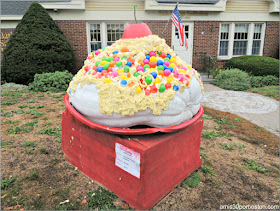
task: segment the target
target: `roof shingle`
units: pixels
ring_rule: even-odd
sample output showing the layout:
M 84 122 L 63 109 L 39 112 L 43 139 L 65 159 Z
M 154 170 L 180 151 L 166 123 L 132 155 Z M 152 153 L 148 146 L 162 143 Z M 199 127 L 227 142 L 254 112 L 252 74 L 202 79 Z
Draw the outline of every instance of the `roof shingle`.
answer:
M 53 3 L 60 2 L 69 2 L 72 0 L 37 0 L 31 1 L 33 0 L 27 1 L 23 0 L 21 1 L 5 0 L 1 0 L 1 16 L 19 16 L 24 15 L 24 14 L 32 3 L 36 1 L 36 2 L 43 3 L 48 3 L 55 2 Z

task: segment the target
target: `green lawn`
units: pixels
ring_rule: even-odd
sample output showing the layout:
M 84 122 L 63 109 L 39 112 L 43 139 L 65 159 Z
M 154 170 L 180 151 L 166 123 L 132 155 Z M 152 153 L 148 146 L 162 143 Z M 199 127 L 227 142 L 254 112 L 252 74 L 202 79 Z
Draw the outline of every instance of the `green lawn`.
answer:
M 262 94 L 262 95 L 274 98 L 277 100 L 279 100 L 279 86 L 267 86 L 258 88 L 253 88 L 249 91 L 251 91 L 255 93 Z

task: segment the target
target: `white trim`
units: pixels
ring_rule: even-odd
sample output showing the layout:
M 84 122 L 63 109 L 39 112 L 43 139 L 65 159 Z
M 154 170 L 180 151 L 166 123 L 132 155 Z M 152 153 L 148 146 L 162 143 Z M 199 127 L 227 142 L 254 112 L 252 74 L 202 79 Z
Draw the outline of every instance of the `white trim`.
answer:
M 73 10 L 71 9 L 78 10 L 76 9 L 84 10 L 85 8 L 85 0 L 73 0 L 69 2 L 54 2 L 50 3 L 52 2 L 45 3 L 47 2 L 43 3 L 42 1 L 41 5 L 46 9 L 69 9 Z
M 102 48 L 106 46 L 107 37 L 106 34 L 107 36 L 106 30 L 107 32 L 107 28 L 106 24 L 108 23 L 103 22 L 102 21 L 100 30 L 101 44 L 101 48 Z
M 90 39 L 90 25 L 87 21 L 86 25 L 86 29 L 87 43 L 87 47 L 88 55 L 89 55 L 91 50 Z
M 209 12 L 180 12 L 181 14 L 182 21 L 219 21 L 236 22 L 241 21 L 254 22 L 261 21 L 259 22 L 270 21 L 279 21 L 279 13 L 241 13 Z M 130 21 L 135 23 L 134 18 L 134 11 L 106 11 L 72 10 L 58 10 L 58 13 L 51 10 L 47 11 L 54 20 L 79 20 L 90 21 L 94 20 L 99 21 L 116 21 L 114 20 L 123 21 Z M 146 20 L 169 20 L 171 15 L 172 11 L 137 11 L 136 14 L 138 22 Z M 1 21 L 21 20 L 23 16 L 1 16 Z M 1 28 L 3 28 L 2 23 L 1 24 Z
M 275 12 L 279 13 L 280 11 L 280 9 L 279 0 L 267 0 L 270 1 L 269 10 L 270 13 L 275 13 Z
M 254 27 L 254 23 L 249 23 L 248 33 L 248 37 L 247 42 L 248 40 L 247 46 L 247 50 L 246 55 L 251 55 L 252 53 L 252 47 L 253 37 L 254 31 L 253 33 Z
M 264 43 L 265 35 L 266 23 L 264 22 L 221 22 L 219 28 L 219 39 L 217 57 L 219 59 L 230 59 L 233 57 L 237 57 L 241 55 L 233 55 L 234 36 L 235 28 L 235 24 L 249 24 L 248 35 L 248 37 L 247 42 L 248 40 L 247 49 L 247 54 L 245 55 L 252 55 L 252 47 L 254 31 L 254 24 L 262 24 L 261 38 L 260 53 L 259 55 L 262 56 L 263 54 Z M 223 24 L 229 24 L 229 41 L 228 52 L 228 56 L 219 56 L 221 36 L 221 25 Z
M 226 4 L 227 0 L 220 0 L 219 2 L 213 5 L 205 4 L 180 4 L 178 5 L 178 9 L 181 11 L 225 11 L 226 7 Z M 145 0 L 145 10 L 161 10 L 159 11 L 167 10 L 171 11 L 174 10 L 176 3 L 171 4 L 163 3 L 158 3 L 154 0 Z
M 266 24 L 267 23 L 263 23 L 262 27 L 261 36 L 261 41 L 260 52 L 260 56 L 264 56 L 263 55 L 264 42 L 265 38 Z

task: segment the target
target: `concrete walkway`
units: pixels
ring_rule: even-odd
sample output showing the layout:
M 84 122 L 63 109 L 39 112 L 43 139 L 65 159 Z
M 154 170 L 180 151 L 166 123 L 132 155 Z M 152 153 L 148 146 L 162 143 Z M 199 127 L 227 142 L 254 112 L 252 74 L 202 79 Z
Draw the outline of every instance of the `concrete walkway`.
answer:
M 262 127 L 280 137 L 279 122 L 279 102 L 271 98 L 263 96 L 258 94 L 246 92 L 238 91 L 233 91 L 225 90 L 211 84 L 204 84 L 205 93 L 202 101 L 202 105 L 218 110 L 235 114 L 248 120 L 261 127 Z

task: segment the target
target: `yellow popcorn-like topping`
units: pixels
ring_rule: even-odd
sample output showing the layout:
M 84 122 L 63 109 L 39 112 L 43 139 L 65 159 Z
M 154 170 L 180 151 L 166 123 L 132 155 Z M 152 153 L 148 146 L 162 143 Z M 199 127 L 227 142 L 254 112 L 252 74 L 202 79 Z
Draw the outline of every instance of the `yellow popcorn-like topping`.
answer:
M 89 55 L 82 68 L 76 75 L 71 82 L 67 91 L 69 95 L 74 94 L 79 83 L 82 88 L 86 84 L 95 84 L 99 91 L 99 103 L 100 111 L 104 114 L 112 115 L 114 113 L 120 113 L 124 116 L 133 116 L 136 112 L 151 109 L 154 115 L 161 115 L 162 110 L 167 110 L 170 102 L 178 91 L 183 92 L 185 88 L 189 88 L 192 77 L 196 77 L 200 82 L 203 94 L 203 88 L 202 81 L 199 74 L 191 66 L 187 64 L 175 54 L 173 50 L 168 46 L 164 40 L 155 35 L 150 35 L 145 37 L 133 39 L 122 39 L 117 41 L 112 45 L 104 49 L 97 50 Z

